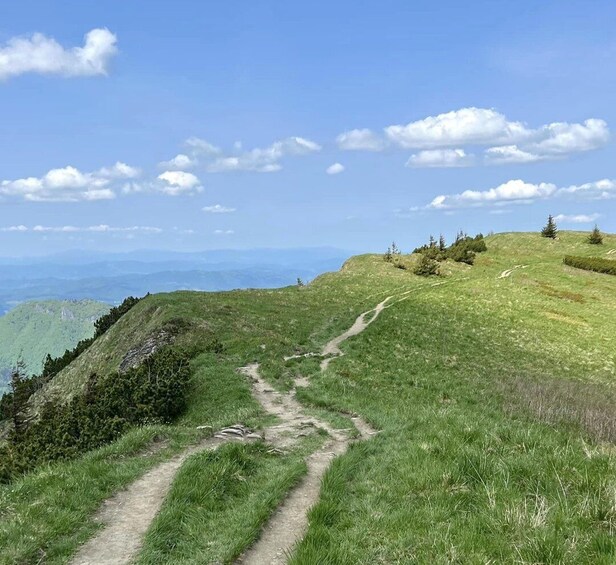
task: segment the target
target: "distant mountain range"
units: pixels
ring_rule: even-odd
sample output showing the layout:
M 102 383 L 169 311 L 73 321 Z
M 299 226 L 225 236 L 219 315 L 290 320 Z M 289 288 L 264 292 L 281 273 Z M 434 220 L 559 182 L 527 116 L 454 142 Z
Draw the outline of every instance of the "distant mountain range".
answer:
M 0 395 L 6 388 L 12 367 L 19 361 L 23 361 L 27 374 L 39 373 L 47 353 L 58 357 L 67 349 L 71 349 L 81 340 L 92 336 L 94 332 L 94 321 L 107 312 L 109 305 L 90 300 L 72 301 L 55 301 L 37 301 L 21 304 L 0 318 Z
M 117 304 L 127 296 L 184 289 L 199 290 L 227 290 L 239 288 L 271 288 L 294 284 L 298 277 L 307 282 L 325 271 L 337 270 L 351 253 L 333 248 L 217 250 L 194 253 L 144 250 L 127 253 L 114 253 L 75 251 L 44 257 L 17 259 L 0 259 L 0 315 L 19 304 L 31 300 L 73 300 L 88 299 Z

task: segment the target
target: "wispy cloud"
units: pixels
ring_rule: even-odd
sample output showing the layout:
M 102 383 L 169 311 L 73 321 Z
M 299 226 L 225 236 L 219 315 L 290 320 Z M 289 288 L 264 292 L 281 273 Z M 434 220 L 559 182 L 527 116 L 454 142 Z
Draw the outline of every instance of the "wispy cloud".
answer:
M 474 162 L 474 155 L 467 154 L 464 149 L 433 149 L 431 150 L 423 150 L 411 156 L 406 163 L 406 167 L 419 168 L 441 168 L 464 167 L 471 166 Z
M 99 225 L 85 226 L 75 226 L 71 225 L 57 226 L 52 226 L 36 225 L 32 227 L 21 225 L 4 227 L 0 228 L 1 232 L 18 232 L 23 233 L 27 232 L 50 233 L 81 233 L 85 232 L 94 233 L 134 233 L 139 232 L 148 234 L 162 233 L 162 229 L 157 227 L 145 226 L 134 226 L 122 227 L 112 226 L 104 224 Z
M 111 58 L 117 53 L 117 37 L 106 28 L 97 28 L 90 31 L 85 35 L 83 47 L 64 48 L 54 39 L 37 32 L 29 37 L 14 37 L 8 40 L 5 45 L 0 47 L 0 80 L 27 73 L 66 76 L 64 77 L 81 76 L 106 75 Z
M 554 217 L 555 221 L 561 223 L 591 223 L 597 220 L 601 216 L 597 212 L 592 214 L 577 214 L 571 215 L 563 214 L 559 214 Z
M 232 213 L 236 211 L 236 208 L 231 207 L 227 207 L 219 204 L 214 205 L 206 206 L 201 209 L 207 213 L 214 213 L 219 214 Z

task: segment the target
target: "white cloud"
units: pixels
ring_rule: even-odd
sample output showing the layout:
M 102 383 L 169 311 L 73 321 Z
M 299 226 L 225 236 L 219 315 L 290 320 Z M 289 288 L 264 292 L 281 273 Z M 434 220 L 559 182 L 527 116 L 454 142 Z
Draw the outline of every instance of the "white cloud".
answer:
M 169 170 L 169 169 L 176 170 L 185 170 L 194 167 L 197 163 L 196 159 L 192 158 L 185 154 L 179 154 L 167 161 L 163 161 L 159 163 L 159 167 Z
M 336 175 L 343 172 L 345 169 L 344 165 L 343 165 L 339 163 L 335 163 L 331 165 L 326 169 L 326 173 L 329 175 Z
M 487 162 L 491 164 L 502 164 L 525 163 L 562 158 L 572 154 L 596 149 L 606 144 L 610 137 L 608 126 L 604 120 L 596 119 L 589 119 L 580 124 L 552 123 L 532 131 L 530 139 L 522 144 L 492 147 L 486 150 L 485 154 Z
M 160 228 L 148 226 L 140 226 L 118 227 L 111 226 L 104 224 L 98 225 L 79 227 L 70 225 L 60 226 L 47 226 L 39 225 L 29 228 L 23 225 L 0 228 L 0 231 L 11 232 L 17 232 L 62 233 L 94 232 L 95 233 L 133 233 L 137 232 L 148 233 L 160 233 L 164 230 Z
M 215 204 L 215 205 L 206 206 L 202 208 L 203 211 L 207 213 L 232 213 L 236 211 L 236 208 L 228 207 L 223 206 L 219 204 Z
M 563 158 L 579 152 L 594 150 L 606 144 L 611 136 L 605 120 L 593 118 L 580 123 L 553 122 L 536 128 L 530 128 L 522 122 L 509 120 L 505 115 L 493 109 L 468 107 L 428 117 L 402 125 L 392 125 L 384 128 L 384 137 L 368 129 L 357 129 L 342 133 L 336 138 L 340 149 L 378 151 L 390 145 L 405 149 L 419 149 L 424 150 L 411 156 L 406 166 L 457 166 L 465 160 L 456 159 L 454 151 L 465 151 L 465 146 L 489 146 L 484 155 L 486 164 L 503 164 L 528 163 L 542 160 Z M 456 161 L 456 165 L 446 164 Z
M 132 179 L 138 177 L 141 173 L 140 169 L 128 165 L 122 162 L 118 161 L 111 167 L 103 167 L 98 171 L 98 175 L 102 177 L 114 179 Z
M 603 179 L 598 181 L 576 185 L 572 185 L 568 187 L 564 187 L 559 190 L 560 194 L 576 196 L 577 197 L 583 197 L 591 199 L 607 199 L 616 197 L 616 180 L 607 179 Z
M 55 40 L 40 33 L 36 33 L 29 37 L 16 37 L 9 39 L 5 45 L 0 48 L 0 80 L 26 73 L 51 74 L 69 77 L 80 76 L 107 75 L 110 59 L 117 53 L 116 36 L 107 29 L 100 28 L 89 31 L 85 36 L 83 47 L 64 48 Z
M 229 229 L 227 230 L 218 229 L 213 231 L 213 233 L 217 235 L 231 235 L 235 233 L 234 230 Z
M 498 140 L 503 141 L 524 139 L 529 136 L 529 132 L 522 123 L 509 121 L 504 115 L 491 109 L 470 107 L 429 117 L 403 125 L 393 125 L 385 128 L 385 133 L 389 140 L 403 148 L 434 148 L 456 146 L 467 144 L 489 144 L 494 143 Z
M 458 208 L 489 205 L 500 206 L 510 204 L 530 203 L 539 199 L 555 197 L 583 198 L 592 200 L 601 199 L 616 198 L 616 180 L 604 179 L 594 182 L 564 187 L 558 187 L 554 184 L 544 182 L 535 184 L 516 179 L 487 190 L 467 190 L 461 193 L 436 196 L 427 206 L 410 208 L 411 212 L 433 209 L 444 210 Z M 577 216 L 561 216 L 574 223 L 574 218 L 579 218 L 578 222 L 594 220 L 586 220 L 589 216 L 581 215 Z
M 321 147 L 315 142 L 299 137 L 290 137 L 283 140 L 277 141 L 265 148 L 256 148 L 238 155 L 218 157 L 208 165 L 208 172 L 248 171 L 263 172 L 275 172 L 281 170 L 282 166 L 279 162 L 283 157 L 292 155 L 297 156 L 320 151 Z
M 516 145 L 509 145 L 505 146 L 501 146 L 488 148 L 485 152 L 486 161 L 490 164 L 510 164 L 535 162 L 541 160 L 541 156 L 522 150 Z
M 528 183 L 516 178 L 516 180 L 511 180 L 496 187 L 484 191 L 472 190 L 467 190 L 459 194 L 447 195 L 440 195 L 434 198 L 431 203 L 426 207 L 429 209 L 446 209 L 491 204 L 525 202 L 548 197 L 552 195 L 557 191 L 557 187 L 553 184 L 549 183 L 540 183 L 538 184 Z
M 592 214 L 584 214 L 572 215 L 560 214 L 554 217 L 554 221 L 562 223 L 591 223 L 597 220 L 600 216 L 600 214 L 594 213 Z
M 186 140 L 185 144 L 193 150 L 193 152 L 202 154 L 207 155 L 216 155 L 221 153 L 221 150 L 216 146 L 207 141 L 197 137 L 192 136 Z
M 29 177 L 20 179 L 0 181 L 0 196 L 20 198 L 30 201 L 63 201 L 67 202 L 101 200 L 116 198 L 112 183 L 112 179 L 121 179 L 134 174 L 138 174 L 137 170 L 122 163 L 117 163 L 112 168 L 104 168 L 96 172 L 84 173 L 72 166 L 50 170 L 41 177 Z
M 174 196 L 182 194 L 192 194 L 203 190 L 201 183 L 198 177 L 192 173 L 181 171 L 165 171 L 156 177 L 162 182 L 159 189 L 162 192 L 169 195 Z
M 380 151 L 384 149 L 386 144 L 380 136 L 369 129 L 355 129 L 343 133 L 336 137 L 336 141 L 340 149 L 345 150 L 355 150 Z
M 467 154 L 464 149 L 432 149 L 430 150 L 423 150 L 411 156 L 407 161 L 406 166 L 416 168 L 437 168 L 464 167 L 472 165 L 474 161 L 474 155 Z

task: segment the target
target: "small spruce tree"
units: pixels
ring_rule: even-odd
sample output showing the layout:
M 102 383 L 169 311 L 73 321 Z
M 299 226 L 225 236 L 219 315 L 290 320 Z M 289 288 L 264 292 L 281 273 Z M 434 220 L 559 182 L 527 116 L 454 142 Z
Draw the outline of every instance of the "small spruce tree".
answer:
M 587 241 L 590 244 L 601 245 L 603 242 L 603 237 L 597 225 L 596 224 L 590 235 L 588 236 Z
M 439 263 L 425 254 L 421 254 L 420 260 L 419 261 L 413 270 L 413 274 L 421 276 L 433 276 L 439 274 Z
M 446 242 L 444 236 L 441 234 L 439 238 L 439 251 L 443 252 L 444 251 L 446 250 Z
M 552 215 L 549 215 L 547 223 L 541 231 L 541 235 L 547 238 L 556 239 L 558 231 L 557 227 Z

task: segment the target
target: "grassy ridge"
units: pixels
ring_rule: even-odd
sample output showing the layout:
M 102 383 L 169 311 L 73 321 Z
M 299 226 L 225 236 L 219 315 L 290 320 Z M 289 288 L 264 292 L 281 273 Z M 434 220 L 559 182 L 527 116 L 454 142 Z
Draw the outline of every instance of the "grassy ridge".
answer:
M 489 252 L 479 255 L 474 266 L 446 263 L 444 284 L 437 287 L 372 255 L 349 260 L 340 273 L 325 275 L 305 288 L 208 294 L 184 292 L 148 297 L 128 314 L 55 384 L 78 391 L 80 375 L 87 369 L 119 363 L 125 352 L 163 324 L 181 318 L 187 330 L 177 339 L 185 345 L 221 343 L 194 360 L 194 396 L 186 414 L 174 430 L 190 438 L 196 425 L 211 423 L 214 427 L 242 421 L 255 428 L 266 421 L 235 368 L 257 359 L 273 386 L 287 388 L 293 374 L 312 375 L 312 384 L 299 398 L 315 407 L 361 413 L 383 432 L 371 441 L 352 448 L 326 475 L 321 503 L 312 512 L 309 532 L 294 557 L 294 563 L 498 562 L 503 563 L 612 563 L 616 558 L 614 540 L 616 525 L 614 454 L 579 414 L 596 406 L 577 403 L 569 388 L 592 385 L 594 397 L 614 390 L 616 338 L 615 279 L 563 266 L 563 255 L 592 256 L 596 251 L 579 232 L 563 232 L 555 242 L 533 234 L 502 234 L 485 239 Z M 170 533 L 177 533 L 179 556 L 187 562 L 207 544 L 220 549 L 209 554 L 226 563 L 240 548 L 223 540 L 252 540 L 256 523 L 269 513 L 272 501 L 234 489 L 233 470 L 244 457 L 259 470 L 249 480 L 262 486 L 260 475 L 280 464 L 294 470 L 293 456 L 282 462 L 255 451 L 221 454 L 221 460 L 188 467 L 178 476 L 170 501 L 148 538 L 144 562 L 164 562 Z M 364 333 L 342 344 L 347 356 L 334 361 L 325 375 L 319 375 L 316 359 L 282 361 L 284 354 L 318 351 L 324 342 L 349 327 L 356 316 L 389 295 L 411 290 L 407 298 L 388 309 Z M 201 481 L 230 486 L 232 507 L 217 506 L 216 497 L 203 499 L 204 511 L 192 507 L 180 532 L 164 520 L 180 510 L 183 490 Z M 13 506 L 15 522 L 32 523 L 27 509 L 40 503 L 43 492 L 26 492 Z M 269 487 L 280 494 L 291 484 L 285 472 Z M 13 528 L 3 540 L 20 546 L 23 534 Z M 96 503 L 76 498 L 67 490 L 75 508 L 92 508 Z M 544 390 L 542 404 L 530 402 L 527 390 Z M 61 539 L 44 537 L 45 551 L 52 552 Z M 605 236 L 605 250 L 616 248 L 616 236 Z M 65 466 L 66 482 L 82 462 Z M 72 535 L 83 537 L 93 526 L 87 524 Z M 567 410 L 546 410 L 556 403 L 566 404 Z M 204 528 L 218 519 L 219 529 Z M 0 532 L 4 531 L 7 518 L 0 518 Z M 612 417 L 605 409 L 599 418 Z

